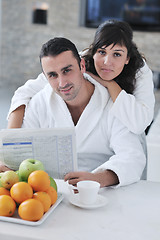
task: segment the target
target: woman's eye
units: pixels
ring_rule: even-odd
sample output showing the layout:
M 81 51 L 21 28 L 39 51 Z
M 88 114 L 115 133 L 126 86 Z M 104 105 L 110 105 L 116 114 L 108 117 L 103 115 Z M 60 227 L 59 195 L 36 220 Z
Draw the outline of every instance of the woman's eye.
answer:
M 103 50 L 98 50 L 98 53 L 102 55 L 105 55 L 106 52 Z
M 120 57 L 122 55 L 119 53 L 114 53 L 115 58 L 116 57 Z

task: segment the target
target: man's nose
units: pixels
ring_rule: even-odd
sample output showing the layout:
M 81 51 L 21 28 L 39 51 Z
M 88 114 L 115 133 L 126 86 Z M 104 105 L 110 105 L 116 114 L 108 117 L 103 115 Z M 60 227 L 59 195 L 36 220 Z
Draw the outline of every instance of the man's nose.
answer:
M 67 83 L 65 77 L 61 76 L 60 75 L 58 80 L 59 84 L 60 89 L 61 88 L 65 87 L 65 86 Z

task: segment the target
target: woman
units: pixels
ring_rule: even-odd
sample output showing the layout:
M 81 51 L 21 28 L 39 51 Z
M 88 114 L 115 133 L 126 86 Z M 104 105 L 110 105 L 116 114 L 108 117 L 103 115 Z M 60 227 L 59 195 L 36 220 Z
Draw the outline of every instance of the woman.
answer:
M 86 62 L 86 68 L 89 74 L 104 86 L 107 87 L 113 101 L 114 102 L 112 112 L 129 130 L 136 134 L 140 134 L 144 132 L 147 127 L 152 121 L 154 112 L 154 104 L 155 102 L 153 88 L 152 73 L 145 62 L 141 55 L 138 51 L 136 46 L 133 42 L 133 33 L 131 27 L 125 22 L 110 20 L 99 26 L 96 32 L 94 40 L 88 50 L 81 53 L 82 57 L 84 57 Z M 31 97 L 44 87 L 47 81 L 44 75 L 40 74 L 36 80 L 28 80 L 25 85 L 21 87 L 15 92 L 9 113 L 10 114 L 9 119 L 8 128 L 14 128 L 21 127 L 25 107 L 28 103 Z M 122 65 L 122 66 L 119 70 L 119 64 L 116 62 L 122 63 L 124 56 L 126 58 Z M 102 67 L 102 65 L 107 66 L 107 68 Z M 104 71 L 100 70 L 104 68 Z
M 143 57 L 142 57 L 133 41 L 133 32 L 129 25 L 125 22 L 110 20 L 100 25 L 96 32 L 94 40 L 87 52 L 82 53 L 86 63 L 86 69 L 91 73 L 93 78 L 94 78 L 107 88 L 114 103 L 112 112 L 131 132 L 138 134 L 142 133 L 152 121 L 154 112 L 154 102 L 155 102 L 153 89 L 152 72 L 147 66 Z

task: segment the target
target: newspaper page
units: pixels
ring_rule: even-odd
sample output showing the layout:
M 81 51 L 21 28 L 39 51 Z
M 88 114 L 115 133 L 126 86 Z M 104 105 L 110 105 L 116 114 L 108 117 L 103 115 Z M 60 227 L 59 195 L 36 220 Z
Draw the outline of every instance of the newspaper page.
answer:
M 77 170 L 76 140 L 74 128 L 35 129 L 25 129 L 21 128 L 19 129 L 5 129 L 0 131 L 0 161 L 10 168 L 16 170 L 18 170 L 20 163 L 24 160 L 30 158 L 40 160 L 44 165 L 45 170 L 52 178 L 62 179 L 66 173 Z

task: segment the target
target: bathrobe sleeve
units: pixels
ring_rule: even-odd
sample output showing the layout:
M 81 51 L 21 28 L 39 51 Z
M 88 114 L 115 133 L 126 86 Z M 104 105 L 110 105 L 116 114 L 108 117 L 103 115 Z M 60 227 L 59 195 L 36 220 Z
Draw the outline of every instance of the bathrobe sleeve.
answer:
M 144 132 L 147 127 L 148 126 L 149 126 L 153 118 L 154 112 L 155 97 L 154 96 L 154 88 L 152 76 L 152 72 L 149 68 L 146 63 L 145 63 L 144 67 L 137 73 L 136 77 L 137 81 L 135 90 L 133 94 L 134 95 L 128 94 L 123 90 L 121 92 L 114 103 L 111 111 L 113 115 L 117 118 L 132 132 L 136 134 L 140 134 Z
M 27 81 L 24 85 L 18 88 L 15 92 L 13 98 L 12 96 L 11 105 L 8 114 L 7 118 L 8 118 L 10 113 L 20 106 L 23 105 L 27 105 L 31 98 L 42 89 L 44 88 L 44 87 L 48 82 L 44 74 L 42 72 L 41 75 L 40 73 L 36 79 L 31 79 Z
M 49 84 L 45 84 L 47 85 L 35 95 L 33 97 L 27 106 L 25 110 L 24 120 L 23 121 L 22 128 L 48 128 L 53 126 L 49 126 L 50 118 L 52 115 L 51 116 L 51 111 L 49 107 L 49 104 L 51 92 L 52 90 Z
M 141 176 L 146 164 L 146 158 L 139 139 L 137 135 L 131 132 L 117 119 L 113 117 L 111 117 L 108 122 L 108 130 L 109 146 L 113 151 L 113 153 L 109 160 L 105 162 L 96 169 L 93 171 L 106 170 L 111 170 L 115 172 L 119 179 L 119 184 L 114 187 L 116 187 L 123 186 L 134 183 L 140 180 Z

